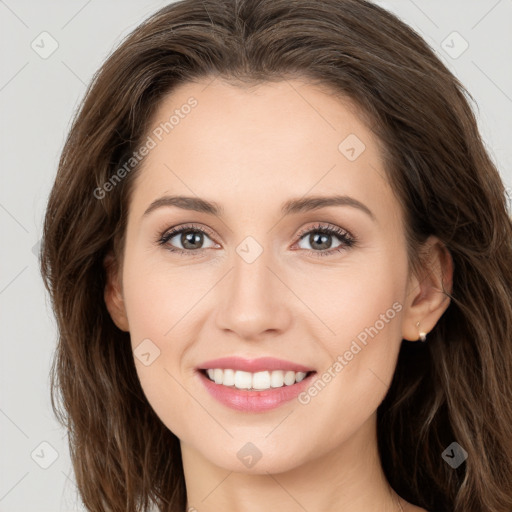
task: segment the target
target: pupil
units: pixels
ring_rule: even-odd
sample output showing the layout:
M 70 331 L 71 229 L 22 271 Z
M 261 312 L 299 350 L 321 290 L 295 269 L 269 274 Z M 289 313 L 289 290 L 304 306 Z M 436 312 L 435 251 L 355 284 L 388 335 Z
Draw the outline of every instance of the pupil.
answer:
M 194 249 L 198 248 L 193 244 L 198 244 L 200 245 L 202 241 L 202 233 L 196 232 L 187 232 L 182 234 L 181 241 L 183 247 L 190 249 Z
M 310 235 L 310 243 L 313 248 L 315 244 L 320 244 L 320 247 L 316 247 L 321 250 L 329 248 L 331 244 L 327 242 L 330 238 L 332 236 L 324 233 L 317 234 L 319 233 Z

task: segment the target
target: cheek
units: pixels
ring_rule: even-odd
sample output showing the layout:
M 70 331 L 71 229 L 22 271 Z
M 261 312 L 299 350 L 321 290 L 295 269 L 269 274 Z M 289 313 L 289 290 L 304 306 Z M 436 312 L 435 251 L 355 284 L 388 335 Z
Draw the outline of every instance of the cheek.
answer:
M 197 337 L 196 328 L 200 323 L 195 319 L 201 310 L 201 299 L 215 282 L 211 269 L 200 272 L 186 271 L 160 262 L 156 265 L 147 262 L 142 255 L 134 251 L 125 258 L 123 278 L 123 290 L 136 371 L 144 393 L 151 407 L 169 429 L 181 439 L 187 439 L 187 432 L 190 428 L 188 416 L 174 412 L 189 410 L 191 405 L 191 397 L 186 388 L 189 384 L 190 373 L 184 376 L 182 365 L 187 353 Z
M 170 431 L 181 439 L 186 439 L 188 422 L 187 416 L 175 412 L 188 410 L 191 398 L 184 387 L 180 364 L 190 342 L 190 333 L 185 333 L 188 323 L 187 310 L 190 310 L 188 298 L 183 295 L 181 286 L 176 287 L 176 293 L 162 280 L 152 275 L 144 276 L 141 272 L 125 289 L 131 342 L 136 370 L 142 389 L 152 409 Z
M 342 283 L 322 282 L 327 300 L 315 303 L 323 321 L 333 331 L 316 338 L 328 356 L 328 361 L 316 380 L 299 398 L 303 413 L 308 416 L 313 431 L 322 432 L 331 448 L 354 434 L 374 413 L 386 395 L 394 373 L 401 340 L 402 290 L 405 285 L 406 272 L 400 273 L 396 270 L 405 267 L 383 257 L 371 267 L 345 273 Z M 316 449 L 326 448 L 323 444 Z
M 363 259 L 350 261 L 338 268 L 321 269 L 307 276 L 306 272 L 299 280 L 290 274 L 287 278 L 293 285 L 295 294 L 303 299 L 312 315 L 309 324 L 315 331 L 315 335 L 321 335 L 325 345 L 331 355 L 342 353 L 349 347 L 350 341 L 359 336 L 362 343 L 369 328 L 378 339 L 390 336 L 390 331 L 396 334 L 400 331 L 400 322 L 396 315 L 401 309 L 402 294 L 406 281 L 406 272 L 399 270 L 406 267 L 399 253 L 395 257 L 382 251 L 376 251 Z M 378 334 L 371 328 L 376 327 Z M 307 318 L 311 317 L 306 311 Z
M 123 281 L 123 288 L 127 315 L 134 344 L 142 336 L 163 340 L 167 340 L 175 337 L 175 332 L 190 323 L 202 297 L 215 283 L 215 276 L 209 268 L 198 271 L 182 268 L 167 262 L 163 258 L 155 262 L 145 262 L 144 258 L 135 254 L 131 260 L 127 259 L 124 270 Z

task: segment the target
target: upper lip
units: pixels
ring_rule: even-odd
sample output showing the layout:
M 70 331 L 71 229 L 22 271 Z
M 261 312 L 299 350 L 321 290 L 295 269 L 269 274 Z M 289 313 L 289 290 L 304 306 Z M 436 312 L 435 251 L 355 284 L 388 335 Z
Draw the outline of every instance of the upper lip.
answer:
M 202 362 L 197 368 L 201 370 L 212 369 L 230 369 L 244 371 L 252 373 L 268 370 L 277 370 L 301 372 L 310 372 L 314 370 L 303 365 L 290 361 L 269 357 L 263 357 L 255 359 L 247 359 L 235 356 L 230 356 Z

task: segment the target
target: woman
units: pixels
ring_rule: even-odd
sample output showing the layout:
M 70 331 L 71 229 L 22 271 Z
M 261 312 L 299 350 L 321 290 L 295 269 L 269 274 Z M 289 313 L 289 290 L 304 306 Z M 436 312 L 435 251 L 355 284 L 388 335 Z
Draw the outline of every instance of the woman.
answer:
M 362 0 L 277 0 L 243 1 L 185 0 L 163 8 L 137 28 L 104 63 L 88 91 L 68 137 L 48 205 L 42 248 L 42 270 L 58 321 L 59 341 L 52 373 L 52 403 L 58 418 L 69 428 L 71 456 L 81 497 L 88 510 L 218 510 L 398 511 L 503 512 L 512 510 L 512 230 L 503 183 L 483 145 L 465 90 L 418 35 L 389 12 Z

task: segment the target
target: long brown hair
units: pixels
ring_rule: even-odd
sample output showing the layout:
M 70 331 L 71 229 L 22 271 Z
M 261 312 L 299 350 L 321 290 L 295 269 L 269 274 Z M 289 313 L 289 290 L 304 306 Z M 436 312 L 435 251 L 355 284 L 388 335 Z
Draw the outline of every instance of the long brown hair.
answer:
M 391 389 L 378 409 L 378 441 L 383 467 L 390 484 L 405 499 L 432 512 L 511 512 L 512 506 L 512 224 L 503 183 L 482 142 L 467 92 L 417 33 L 386 10 L 364 0 L 184 0 L 164 7 L 135 29 L 101 67 L 87 91 L 64 146 L 55 183 L 48 202 L 41 253 L 41 268 L 58 323 L 59 338 L 52 370 L 52 406 L 60 422 L 68 428 L 70 452 L 81 498 L 89 511 L 145 511 L 154 502 L 163 511 L 185 511 L 186 495 L 179 441 L 158 418 L 145 397 L 137 377 L 128 335 L 113 324 L 104 303 L 105 271 L 102 260 L 113 249 L 120 258 L 131 186 L 139 164 L 119 177 L 119 170 L 147 138 L 150 118 L 161 100 L 178 84 L 215 76 L 241 85 L 300 76 L 353 100 L 383 145 L 387 175 L 401 203 L 407 224 L 408 251 L 414 269 L 418 261 L 418 245 L 433 233 L 448 247 L 455 265 L 451 303 L 424 344 L 403 342 Z M 442 459 L 442 452 L 455 441 L 467 452 L 467 459 L 455 470 Z

